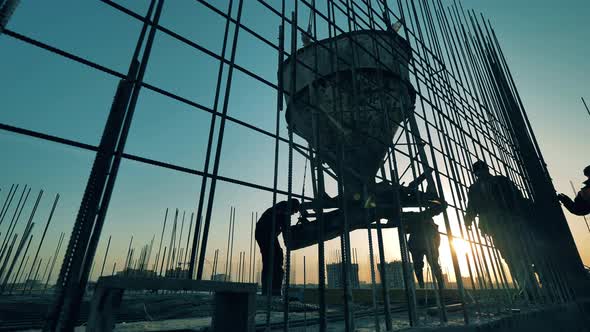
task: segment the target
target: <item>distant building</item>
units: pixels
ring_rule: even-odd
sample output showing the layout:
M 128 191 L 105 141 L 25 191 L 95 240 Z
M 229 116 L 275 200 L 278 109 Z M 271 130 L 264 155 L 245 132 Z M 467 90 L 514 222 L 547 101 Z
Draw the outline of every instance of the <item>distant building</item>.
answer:
M 402 261 L 394 261 L 385 264 L 385 270 L 387 281 L 387 286 L 390 288 L 405 288 L 404 276 L 403 269 L 403 265 Z M 381 280 L 381 268 L 382 268 L 380 263 L 377 263 L 377 269 L 378 273 L 377 274 L 378 280 Z M 414 264 L 410 263 L 410 272 L 413 277 L 413 265 Z
M 184 270 L 179 267 L 175 269 L 168 269 L 166 272 L 166 277 L 171 278 L 182 278 L 186 279 L 188 275 L 188 270 Z
M 213 275 L 211 280 L 214 281 L 226 281 L 228 280 L 228 276 L 225 274 L 217 274 Z
M 327 287 L 330 288 L 343 288 L 342 263 L 334 263 L 330 264 L 327 264 L 327 280 L 328 278 Z M 352 288 L 360 288 L 359 279 L 359 268 L 358 264 L 351 264 L 351 278 L 350 280 Z
M 128 268 L 124 270 L 116 272 L 117 277 L 118 276 L 125 276 L 143 278 L 150 278 L 157 277 L 157 273 L 155 271 L 149 270 L 144 270 Z
M 261 280 L 262 262 L 260 259 L 256 262 L 256 271 L 255 282 L 259 284 L 261 284 Z
M 472 288 L 474 288 L 470 277 L 462 277 L 462 280 L 464 288 L 474 289 Z M 475 281 L 477 284 L 477 277 L 475 277 Z
M 290 273 L 289 280 L 291 285 L 295 285 L 296 283 L 296 257 L 293 253 L 291 260 Z

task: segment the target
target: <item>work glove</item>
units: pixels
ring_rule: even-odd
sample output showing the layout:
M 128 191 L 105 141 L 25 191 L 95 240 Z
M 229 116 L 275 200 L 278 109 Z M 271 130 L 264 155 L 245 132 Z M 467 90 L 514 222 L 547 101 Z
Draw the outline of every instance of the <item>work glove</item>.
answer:
M 566 195 L 562 193 L 559 193 L 557 196 L 558 201 L 562 203 L 563 203 L 568 200 L 569 200 L 569 197 Z

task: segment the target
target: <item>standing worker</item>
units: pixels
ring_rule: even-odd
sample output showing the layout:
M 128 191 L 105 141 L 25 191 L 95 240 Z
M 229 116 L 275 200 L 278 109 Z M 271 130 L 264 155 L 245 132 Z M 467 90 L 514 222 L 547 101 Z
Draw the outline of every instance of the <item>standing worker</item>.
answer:
M 433 275 L 437 281 L 441 289 L 444 288 L 444 284 L 441 267 L 438 262 L 439 256 L 440 236 L 437 225 L 432 218 L 421 218 L 419 213 L 415 213 L 418 217 L 404 223 L 407 235 L 409 233 L 408 245 L 408 249 L 411 255 L 415 274 L 420 288 L 425 288 L 423 272 L 424 262 L 424 256 L 432 270 Z M 414 214 L 413 212 L 406 212 L 405 216 L 411 213 Z
M 494 176 L 489 173 L 488 165 L 482 161 L 478 161 L 473 164 L 472 169 L 476 180 L 470 187 L 468 193 L 468 203 L 465 218 L 466 227 L 470 228 L 474 221 L 476 216 L 479 216 L 479 228 L 484 236 L 492 237 L 496 248 L 500 251 L 520 289 L 530 294 L 533 280 L 532 271 L 532 262 L 527 261 L 525 251 L 522 245 L 522 232 L 528 232 L 527 227 L 530 203 L 523 197 L 521 193 L 511 180 L 504 176 Z
M 558 199 L 568 211 L 575 215 L 582 216 L 590 214 L 590 165 L 583 170 L 584 175 L 587 177 L 587 180 L 583 182 L 584 186 L 577 194 L 574 200 L 573 200 L 566 195 L 562 193 L 558 194 Z
M 291 199 L 290 204 L 289 201 L 281 201 L 265 211 L 257 222 L 255 232 L 255 238 L 260 250 L 263 264 L 262 269 L 262 295 L 267 295 L 267 282 L 268 274 L 272 273 L 272 296 L 281 296 L 281 291 L 284 272 L 283 269 L 283 252 L 281 247 L 278 242 L 278 236 L 285 228 L 290 226 L 290 222 L 291 216 L 299 211 L 300 204 L 297 199 Z M 275 212 L 275 231 L 272 235 L 273 211 Z M 272 261 L 270 260 L 272 251 L 274 251 L 274 256 Z M 274 246 L 270 246 L 274 239 Z

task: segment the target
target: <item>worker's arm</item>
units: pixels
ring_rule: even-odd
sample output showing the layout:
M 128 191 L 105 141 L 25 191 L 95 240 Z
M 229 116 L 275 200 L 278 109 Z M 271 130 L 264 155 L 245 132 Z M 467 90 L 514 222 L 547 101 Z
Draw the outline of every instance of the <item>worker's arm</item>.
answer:
M 467 227 L 470 227 L 474 221 L 476 216 L 477 216 L 477 205 L 475 195 L 476 197 L 474 185 L 473 185 L 469 188 L 467 197 L 468 199 L 467 204 L 466 213 L 464 217 L 465 223 Z
M 558 199 L 568 211 L 575 215 L 582 216 L 590 214 L 590 203 L 586 202 L 579 193 L 574 200 L 573 200 L 564 194 L 559 194 Z

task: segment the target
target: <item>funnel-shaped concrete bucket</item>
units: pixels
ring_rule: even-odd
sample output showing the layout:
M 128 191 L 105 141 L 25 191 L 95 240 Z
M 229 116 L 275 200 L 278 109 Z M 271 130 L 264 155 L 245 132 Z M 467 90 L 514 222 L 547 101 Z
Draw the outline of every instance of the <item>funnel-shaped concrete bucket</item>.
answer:
M 411 49 L 407 42 L 394 32 L 363 30 L 344 34 L 311 44 L 297 51 L 295 62 L 291 56 L 283 64 L 283 85 L 288 106 L 286 117 L 288 124 L 296 134 L 307 140 L 314 149 L 320 148 L 322 160 L 328 164 L 344 184 L 345 196 L 349 197 L 362 191 L 362 184 L 373 186 L 376 175 L 400 122 L 413 110 L 415 92 L 409 81 L 408 63 L 411 57 Z M 344 175 L 337 166 L 337 155 L 342 148 Z M 314 136 L 315 125 L 319 134 Z M 288 95 L 294 90 L 293 99 Z M 292 90 L 294 76 L 295 85 Z

